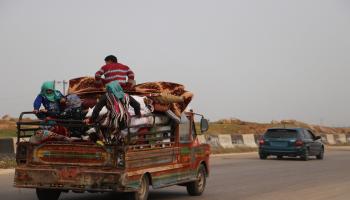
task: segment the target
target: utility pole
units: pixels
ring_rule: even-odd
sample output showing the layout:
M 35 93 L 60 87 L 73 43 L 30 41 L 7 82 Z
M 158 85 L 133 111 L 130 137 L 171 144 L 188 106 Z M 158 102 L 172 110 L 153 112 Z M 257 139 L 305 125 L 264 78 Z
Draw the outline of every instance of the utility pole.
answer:
M 68 82 L 64 80 L 60 81 L 58 81 L 54 80 L 55 85 L 58 84 L 62 84 L 63 91 L 63 95 L 66 95 L 66 86 L 68 83 Z

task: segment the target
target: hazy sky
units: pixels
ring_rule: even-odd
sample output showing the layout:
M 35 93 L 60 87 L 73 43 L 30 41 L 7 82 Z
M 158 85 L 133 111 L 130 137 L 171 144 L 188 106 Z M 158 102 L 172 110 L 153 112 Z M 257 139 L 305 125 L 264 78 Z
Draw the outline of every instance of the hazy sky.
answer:
M 30 1 L 0 0 L 0 63 L 1 73 L 0 116 L 8 113 L 14 116 L 25 110 L 32 110 L 32 102 L 39 92 L 42 82 L 46 80 L 59 80 L 94 74 L 103 63 L 104 57 L 109 54 L 115 54 L 121 62 L 130 66 L 136 74 L 137 83 L 162 80 L 181 83 L 196 95 L 191 106 L 197 111 L 206 115 L 212 120 L 233 117 L 251 121 L 268 122 L 272 120 L 288 119 L 292 118 L 312 123 L 323 123 L 327 125 L 350 126 L 350 1 L 344 0 L 283 0 L 210 0 L 188 0 L 90 1 L 84 0 Z

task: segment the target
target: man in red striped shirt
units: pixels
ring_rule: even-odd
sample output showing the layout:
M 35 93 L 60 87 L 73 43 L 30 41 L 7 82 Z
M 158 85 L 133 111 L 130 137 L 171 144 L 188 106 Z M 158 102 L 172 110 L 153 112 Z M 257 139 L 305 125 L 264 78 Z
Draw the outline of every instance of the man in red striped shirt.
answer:
M 134 81 L 135 76 L 133 72 L 129 67 L 118 62 L 117 58 L 113 55 L 110 55 L 105 58 L 105 61 L 106 65 L 102 66 L 100 70 L 95 73 L 95 79 L 98 81 L 102 81 L 103 83 L 104 84 L 108 84 L 110 82 L 117 80 L 123 88 L 123 89 L 127 89 Z M 104 78 L 101 77 L 104 75 Z

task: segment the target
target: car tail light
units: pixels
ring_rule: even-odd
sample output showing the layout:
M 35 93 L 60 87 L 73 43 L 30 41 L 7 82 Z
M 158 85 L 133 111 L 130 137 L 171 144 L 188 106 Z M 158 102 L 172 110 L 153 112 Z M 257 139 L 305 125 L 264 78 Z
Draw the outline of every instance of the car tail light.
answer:
M 264 145 L 265 143 L 264 139 L 260 139 L 259 141 L 259 145 Z
M 303 146 L 303 144 L 304 144 L 302 140 L 298 139 L 297 141 L 296 139 L 295 146 Z

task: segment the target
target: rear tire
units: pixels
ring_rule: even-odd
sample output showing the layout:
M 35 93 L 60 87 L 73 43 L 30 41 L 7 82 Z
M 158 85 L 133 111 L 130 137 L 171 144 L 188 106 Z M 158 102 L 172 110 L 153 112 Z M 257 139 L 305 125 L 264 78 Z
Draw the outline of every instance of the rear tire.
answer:
M 324 150 L 323 147 L 318 155 L 316 155 L 316 158 L 319 160 L 323 160 L 324 156 Z
M 140 185 L 140 189 L 136 192 L 128 193 L 128 199 L 131 200 L 146 200 L 148 199 L 149 191 L 149 180 L 147 176 L 145 175 L 144 175 L 141 180 Z
M 259 153 L 259 157 L 262 161 L 263 160 L 267 159 L 267 155 L 265 154 Z
M 58 200 L 60 196 L 61 192 L 60 190 L 49 189 L 45 189 L 37 188 L 36 191 L 37 196 L 39 200 Z
M 302 156 L 301 155 L 301 160 L 306 161 L 310 160 L 309 159 L 309 151 L 310 150 L 306 149 L 305 150 Z
M 187 191 L 189 195 L 194 196 L 199 196 L 204 192 L 206 184 L 206 170 L 204 166 L 202 165 L 200 165 L 200 166 L 197 173 L 197 180 L 192 182 L 188 183 L 186 187 L 187 187 Z

